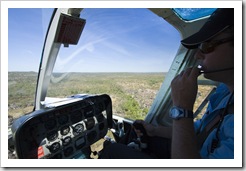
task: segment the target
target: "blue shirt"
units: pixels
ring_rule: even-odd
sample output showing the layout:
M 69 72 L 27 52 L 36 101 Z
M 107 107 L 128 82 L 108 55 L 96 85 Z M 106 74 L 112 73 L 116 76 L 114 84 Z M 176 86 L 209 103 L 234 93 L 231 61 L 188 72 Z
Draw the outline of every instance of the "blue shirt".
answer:
M 229 159 L 233 159 L 234 157 L 234 113 L 230 113 L 225 116 L 223 121 L 220 127 L 219 128 L 219 139 L 218 143 L 217 148 L 215 148 L 213 152 L 211 152 L 211 148 L 213 139 L 216 139 L 216 134 L 217 128 L 214 129 L 208 136 L 203 144 L 201 149 L 200 152 L 201 157 L 205 159 L 225 159 L 225 158 Z M 203 115 L 202 119 L 199 120 L 194 123 L 195 129 L 197 132 L 200 126 L 200 130 L 201 132 L 204 128 L 218 113 L 216 110 L 225 108 L 229 100 L 231 94 L 225 84 L 221 84 L 221 85 L 217 87 L 216 92 L 211 96 L 209 105 L 208 106 L 206 113 Z

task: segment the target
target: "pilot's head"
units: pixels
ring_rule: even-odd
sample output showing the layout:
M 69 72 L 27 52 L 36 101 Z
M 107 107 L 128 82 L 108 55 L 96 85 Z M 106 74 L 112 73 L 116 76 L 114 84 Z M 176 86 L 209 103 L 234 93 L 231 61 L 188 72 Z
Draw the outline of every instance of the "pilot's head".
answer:
M 189 49 L 191 49 L 198 48 L 201 43 L 206 42 L 210 40 L 219 34 L 227 30 L 235 30 L 233 29 L 234 25 L 234 9 L 232 8 L 218 8 L 208 19 L 201 29 L 196 33 L 186 38 L 181 41 L 182 45 Z
M 216 81 L 223 82 L 227 84 L 234 85 L 234 8 L 224 8 L 222 9 L 218 9 L 209 17 L 207 21 L 201 29 L 196 33 L 181 41 L 184 46 L 189 49 L 199 48 L 194 58 L 198 59 L 199 63 L 204 74 L 204 77 Z

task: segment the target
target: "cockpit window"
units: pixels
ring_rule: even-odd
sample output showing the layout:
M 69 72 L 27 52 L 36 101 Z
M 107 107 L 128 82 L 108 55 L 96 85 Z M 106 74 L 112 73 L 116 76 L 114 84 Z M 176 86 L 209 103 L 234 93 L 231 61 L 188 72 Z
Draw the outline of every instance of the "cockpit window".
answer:
M 107 9 L 105 8 L 97 9 L 90 8 L 82 10 L 80 17 L 87 21 L 77 46 L 71 45 L 68 48 L 61 46 L 57 59 L 49 87 L 47 97 L 58 97 L 62 98 L 76 94 L 100 94 L 104 93 L 109 94 L 112 99 L 114 114 L 127 118 L 134 119 L 143 119 L 146 115 L 168 71 L 180 44 L 180 37 L 178 32 L 162 18 L 147 9 L 127 9 L 113 8 Z
M 42 50 L 47 30 L 53 10 L 48 8 L 43 9 L 39 8 L 9 8 L 8 11 L 8 109 L 10 121 L 13 118 L 17 118 L 25 114 L 33 111 L 34 105 L 34 99 L 36 87 L 38 72 Z
M 193 20 L 204 17 L 211 15 L 216 9 L 217 8 L 174 8 L 173 10 L 184 20 L 188 21 Z

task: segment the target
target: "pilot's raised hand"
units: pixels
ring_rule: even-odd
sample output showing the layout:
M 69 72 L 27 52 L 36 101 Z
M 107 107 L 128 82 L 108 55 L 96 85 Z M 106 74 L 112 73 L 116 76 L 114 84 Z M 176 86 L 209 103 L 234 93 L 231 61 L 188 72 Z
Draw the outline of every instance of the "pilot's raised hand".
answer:
M 171 85 L 171 95 L 173 103 L 173 105 L 178 107 L 192 111 L 193 111 L 193 106 L 195 102 L 198 88 L 197 79 L 197 78 L 200 74 L 199 69 L 195 67 L 193 68 L 189 68 L 185 70 L 178 75 L 172 80 Z

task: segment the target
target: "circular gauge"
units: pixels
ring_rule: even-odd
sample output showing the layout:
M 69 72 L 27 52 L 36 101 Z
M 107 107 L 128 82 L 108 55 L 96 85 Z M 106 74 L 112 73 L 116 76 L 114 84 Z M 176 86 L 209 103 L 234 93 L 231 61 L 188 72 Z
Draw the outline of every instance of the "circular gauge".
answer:
M 60 125 L 61 124 L 62 125 L 67 123 L 69 118 L 68 119 L 68 115 L 62 115 L 58 117 L 58 121 Z
M 57 152 L 60 148 L 60 143 L 56 142 L 51 145 L 49 147 L 50 152 L 53 153 Z
M 80 134 L 84 131 L 84 127 L 83 124 L 78 124 L 74 126 L 73 130 L 73 134 L 76 136 Z
M 65 126 L 63 127 L 62 127 L 60 131 L 61 133 L 61 135 L 67 135 L 70 131 L 70 127 L 69 126 Z
M 69 145 L 71 143 L 72 139 L 71 137 L 67 137 L 62 140 L 62 145 L 65 146 Z
M 49 130 L 50 130 L 56 127 L 56 120 L 54 119 L 50 119 L 46 121 L 45 124 L 45 128 Z
M 57 139 L 58 135 L 57 131 L 51 131 L 53 132 L 49 132 L 47 135 L 48 142 L 49 141 L 53 141 Z

